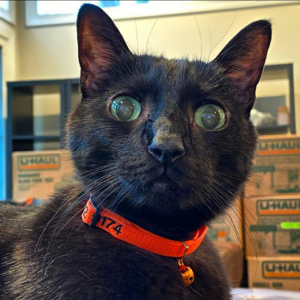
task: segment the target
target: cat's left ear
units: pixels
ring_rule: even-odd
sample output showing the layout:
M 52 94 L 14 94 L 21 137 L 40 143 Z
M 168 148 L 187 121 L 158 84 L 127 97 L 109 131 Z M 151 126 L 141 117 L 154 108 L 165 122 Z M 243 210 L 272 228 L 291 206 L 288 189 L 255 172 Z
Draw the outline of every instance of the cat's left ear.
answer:
M 255 92 L 256 86 L 260 78 L 266 58 L 272 35 L 271 24 L 266 20 L 260 20 L 250 24 L 240 31 L 225 47 L 212 63 L 217 65 L 220 71 L 226 76 L 232 79 L 233 83 L 238 86 L 246 97 L 244 99 L 248 111 L 250 112 L 255 100 Z

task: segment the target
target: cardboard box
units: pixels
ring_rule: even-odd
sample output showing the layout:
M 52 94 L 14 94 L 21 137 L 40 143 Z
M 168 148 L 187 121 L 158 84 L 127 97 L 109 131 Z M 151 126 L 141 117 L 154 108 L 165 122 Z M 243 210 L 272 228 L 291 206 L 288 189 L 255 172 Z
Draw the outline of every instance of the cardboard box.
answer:
M 292 193 L 296 193 L 300 192 L 300 136 L 294 135 L 278 135 L 276 136 L 259 136 L 257 151 L 254 161 L 253 174 L 245 188 L 245 196 L 266 195 L 271 195 Z
M 242 227 L 241 204 L 241 200 L 239 197 L 232 206 L 232 207 L 228 209 L 226 213 L 220 216 L 211 223 L 207 233 L 211 240 L 214 241 L 223 242 L 234 243 L 238 244 L 243 249 L 242 240 L 243 240 L 242 233 Z
M 269 288 L 281 290 L 285 290 L 300 291 L 300 256 L 295 257 L 278 257 L 274 258 L 266 257 L 247 257 L 248 267 L 248 278 L 249 288 Z
M 219 253 L 223 263 L 227 271 L 232 287 L 240 287 L 243 275 L 243 269 L 244 251 L 241 247 L 241 246 L 235 243 L 225 242 L 221 242 L 215 241 L 214 244 L 217 249 Z
M 75 175 L 73 164 L 69 152 L 64 150 L 59 150 L 55 151 L 37 151 L 15 152 L 12 154 L 13 158 L 13 200 L 17 202 L 22 202 L 31 197 L 42 199 L 46 199 L 54 193 L 60 190 L 64 186 L 74 181 L 74 173 Z
M 254 257 L 259 256 L 282 256 L 287 255 L 291 257 L 296 255 L 300 255 L 300 194 L 296 195 L 287 194 L 279 196 L 252 197 L 244 199 L 245 239 L 246 256 Z

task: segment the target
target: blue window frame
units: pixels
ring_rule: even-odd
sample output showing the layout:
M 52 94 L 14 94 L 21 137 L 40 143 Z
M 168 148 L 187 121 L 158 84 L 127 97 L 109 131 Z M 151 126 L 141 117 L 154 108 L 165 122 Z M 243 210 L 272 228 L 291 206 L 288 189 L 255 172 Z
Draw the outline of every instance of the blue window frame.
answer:
M 103 8 L 106 7 L 113 7 L 120 6 L 120 1 L 99 1 L 99 6 Z
M 0 169 L 0 201 L 5 199 L 5 185 L 6 187 L 5 175 L 6 171 L 4 166 L 6 165 L 5 160 L 5 140 L 6 142 L 4 126 L 5 125 L 4 121 L 3 112 L 3 96 L 2 75 L 2 49 L 0 46 L 0 165 L 2 166 Z

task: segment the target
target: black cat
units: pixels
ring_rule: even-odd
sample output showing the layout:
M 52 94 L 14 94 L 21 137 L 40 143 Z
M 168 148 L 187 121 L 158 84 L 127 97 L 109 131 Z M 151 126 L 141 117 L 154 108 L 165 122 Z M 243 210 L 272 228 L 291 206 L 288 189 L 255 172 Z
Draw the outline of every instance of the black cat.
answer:
M 211 300 L 230 299 L 230 286 L 219 257 L 209 238 L 205 237 L 200 246 L 182 261 L 195 272 L 195 279 L 192 285 L 184 286 L 176 258 L 157 255 L 117 239 L 99 228 L 92 228 L 82 222 L 80 215 L 91 193 L 95 206 L 108 208 L 144 229 L 164 238 L 179 241 L 190 240 L 197 230 L 225 211 L 240 191 L 249 174 L 256 143 L 255 129 L 248 118 L 255 99 L 255 90 L 263 68 L 271 38 L 271 26 L 268 21 L 262 20 L 252 23 L 238 33 L 212 62 L 180 60 L 167 60 L 163 56 L 139 55 L 132 54 L 112 20 L 98 7 L 87 4 L 80 9 L 77 21 L 82 101 L 69 117 L 68 128 L 68 141 L 80 182 L 55 195 L 49 203 L 33 211 L 2 205 L 0 215 L 0 299 L 44 299 L 202 299 Z

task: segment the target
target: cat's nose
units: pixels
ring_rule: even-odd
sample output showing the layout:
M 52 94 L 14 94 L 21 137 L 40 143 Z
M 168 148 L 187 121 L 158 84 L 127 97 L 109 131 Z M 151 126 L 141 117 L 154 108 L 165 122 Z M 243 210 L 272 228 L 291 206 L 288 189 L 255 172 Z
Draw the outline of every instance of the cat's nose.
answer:
M 148 152 L 158 160 L 162 165 L 166 165 L 171 164 L 178 160 L 180 158 L 185 154 L 185 150 L 183 145 L 181 141 L 178 139 L 173 139 L 175 140 L 170 139 L 166 141 L 162 142 L 159 142 L 154 139 L 150 146 L 148 148 Z

